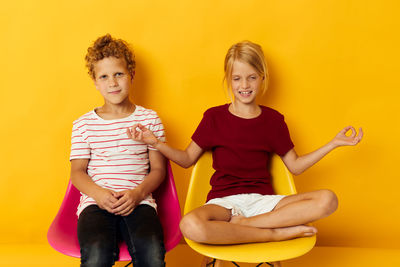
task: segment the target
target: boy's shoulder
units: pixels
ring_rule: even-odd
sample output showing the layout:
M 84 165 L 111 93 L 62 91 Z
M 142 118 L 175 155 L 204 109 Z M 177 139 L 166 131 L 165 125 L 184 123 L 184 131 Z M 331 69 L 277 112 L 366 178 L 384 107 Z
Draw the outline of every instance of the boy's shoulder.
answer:
M 80 116 L 80 117 L 73 121 L 73 125 L 80 125 L 88 123 L 86 122 L 97 120 L 97 116 L 95 116 L 95 114 L 94 110 L 92 110 L 88 112 Z
M 145 107 L 141 106 L 136 105 L 136 108 L 133 114 L 134 115 L 133 118 L 135 121 L 156 121 L 160 120 L 160 119 L 156 111 L 153 110 L 148 108 L 143 108 Z
M 141 115 L 157 115 L 157 112 L 151 109 L 143 107 L 143 106 L 136 105 L 136 110 L 135 108 L 134 114 Z

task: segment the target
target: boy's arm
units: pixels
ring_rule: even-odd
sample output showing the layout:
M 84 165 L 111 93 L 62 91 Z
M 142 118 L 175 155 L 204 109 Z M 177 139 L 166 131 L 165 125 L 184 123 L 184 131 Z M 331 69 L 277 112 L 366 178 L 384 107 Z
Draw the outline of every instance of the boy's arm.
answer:
M 352 126 L 348 126 L 339 132 L 330 142 L 318 149 L 308 154 L 300 156 L 299 157 L 294 149 L 292 149 L 281 158 L 291 173 L 298 175 L 300 174 L 312 166 L 320 160 L 327 154 L 334 149 L 341 146 L 353 146 L 358 144 L 361 140 L 363 136 L 363 132 L 361 128 L 359 130 L 358 136 L 355 130 Z M 346 136 L 346 133 L 350 130 L 353 132 L 350 136 Z
M 70 179 L 73 185 L 81 192 L 88 196 L 93 198 L 96 202 L 99 207 L 106 210 L 112 214 L 112 208 L 114 203 L 118 200 L 115 195 L 117 193 L 108 189 L 103 188 L 94 183 L 87 173 L 87 168 L 89 160 L 87 159 L 72 159 L 71 162 L 71 177 Z
M 156 190 L 165 178 L 166 174 L 166 160 L 164 156 L 159 152 L 155 150 L 149 150 L 150 171 L 140 185 L 135 188 L 130 190 L 126 190 L 115 193 L 118 200 L 113 206 L 113 213 L 117 215 L 127 216 L 134 210 L 137 205 L 151 193 Z
M 203 149 L 194 142 L 192 141 L 185 150 L 176 149 L 171 147 L 165 143 L 158 140 L 150 130 L 140 124 L 136 124 L 131 128 L 127 130 L 127 135 L 134 140 L 139 142 L 143 142 L 149 145 L 151 145 L 163 154 L 164 156 L 173 161 L 182 167 L 187 168 L 191 166 L 196 162 L 203 152 Z

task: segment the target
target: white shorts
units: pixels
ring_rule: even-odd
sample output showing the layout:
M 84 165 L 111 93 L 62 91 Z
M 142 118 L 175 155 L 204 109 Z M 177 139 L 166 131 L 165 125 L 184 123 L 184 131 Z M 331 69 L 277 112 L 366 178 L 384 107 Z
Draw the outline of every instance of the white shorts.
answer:
M 284 195 L 263 195 L 255 193 L 249 194 L 241 194 L 228 196 L 220 198 L 215 198 L 208 201 L 205 205 L 214 204 L 231 210 L 232 216 L 242 215 L 246 217 L 250 217 L 269 212 L 273 210 L 279 202 L 281 200 L 286 196 Z

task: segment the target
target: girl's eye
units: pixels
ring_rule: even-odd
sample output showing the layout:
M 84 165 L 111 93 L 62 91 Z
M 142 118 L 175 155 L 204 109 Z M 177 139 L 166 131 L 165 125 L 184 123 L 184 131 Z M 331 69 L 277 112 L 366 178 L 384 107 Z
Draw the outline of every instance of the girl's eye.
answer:
M 237 81 L 241 78 L 237 77 L 234 77 L 233 80 L 235 81 Z
M 123 73 L 116 73 L 115 76 L 118 77 L 123 76 L 125 74 Z

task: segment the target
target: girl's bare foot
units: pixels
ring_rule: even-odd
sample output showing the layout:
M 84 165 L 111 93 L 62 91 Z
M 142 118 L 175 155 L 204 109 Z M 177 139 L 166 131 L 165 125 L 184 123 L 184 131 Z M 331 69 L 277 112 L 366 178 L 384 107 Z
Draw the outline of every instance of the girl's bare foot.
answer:
M 287 240 L 300 237 L 307 237 L 315 235 L 317 233 L 317 229 L 315 227 L 303 225 L 299 225 L 299 226 L 286 227 L 280 228 L 268 229 L 272 231 L 272 241 L 278 241 Z

